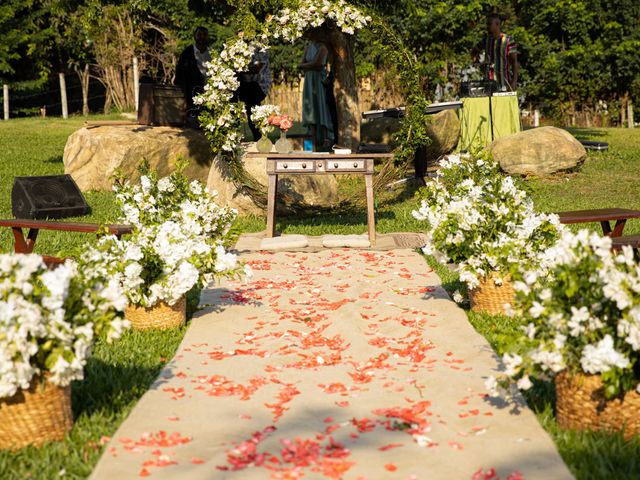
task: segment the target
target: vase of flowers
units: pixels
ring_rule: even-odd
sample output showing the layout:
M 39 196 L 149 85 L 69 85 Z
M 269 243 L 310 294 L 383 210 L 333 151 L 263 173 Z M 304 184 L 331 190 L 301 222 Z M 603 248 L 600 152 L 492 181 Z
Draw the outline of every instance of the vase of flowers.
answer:
M 258 152 L 263 153 L 270 153 L 273 149 L 274 146 L 272 142 L 267 135 L 263 134 L 260 138 L 256 143 L 256 148 Z
M 273 148 L 273 144 L 267 135 L 275 130 L 275 124 L 271 123 L 271 119 L 279 117 L 280 113 L 279 107 L 275 105 L 268 104 L 257 106 L 252 109 L 251 118 L 254 123 L 259 129 L 261 133 L 261 138 L 256 143 L 257 150 L 261 153 L 267 153 L 271 152 Z
M 522 389 L 528 389 L 532 384 L 530 377 L 546 380 L 554 380 L 557 394 L 557 419 L 560 427 L 599 430 L 616 430 L 624 427 L 626 437 L 640 433 L 640 375 L 637 368 L 640 363 L 640 271 L 631 249 L 626 247 L 621 253 L 611 253 L 611 239 L 582 229 L 577 235 L 565 230 L 557 244 L 545 253 L 549 268 L 545 276 L 534 270 L 524 271 L 523 280 L 514 283 L 517 299 L 513 313 L 521 317 L 525 326 L 523 336 L 513 349 L 504 355 L 505 375 L 499 381 L 492 379 L 489 384 L 497 387 L 511 379 Z M 502 392 L 493 387 L 493 394 Z
M 271 119 L 272 124 L 280 128 L 280 138 L 276 141 L 275 146 L 277 152 L 283 154 L 290 153 L 292 149 L 291 141 L 287 137 L 287 132 L 293 125 L 291 118 L 285 114 L 284 115 L 276 116 Z
M 118 337 L 128 325 L 119 315 L 126 305 L 126 298 L 116 281 L 106 279 L 98 264 L 84 259 L 84 267 L 70 261 L 49 271 L 39 255 L 0 255 L 0 449 L 8 448 L 12 449 L 62 439 L 72 426 L 70 387 L 71 381 L 83 378 L 85 364 L 95 337 L 104 333 L 109 341 Z
M 416 218 L 425 222 L 427 242 L 423 250 L 425 254 L 432 254 L 444 262 L 452 262 L 457 264 L 461 280 L 467 284 L 472 308 L 476 311 L 486 311 L 492 313 L 504 313 L 506 304 L 513 304 L 513 293 L 512 282 L 518 279 L 522 264 L 542 268 L 540 261 L 541 253 L 551 246 L 557 237 L 560 227 L 557 216 L 536 213 L 530 198 L 517 187 L 513 178 L 502 174 L 499 165 L 488 156 L 452 155 L 441 162 L 437 178 L 420 191 L 421 207 L 413 213 Z
M 101 259 L 109 272 L 121 285 L 129 301 L 125 316 L 130 320 L 133 327 L 138 329 L 159 328 L 171 328 L 184 324 L 186 316 L 185 296 L 193 287 L 203 287 L 218 277 L 238 274 L 241 270 L 237 264 L 236 256 L 226 251 L 225 244 L 228 240 L 231 225 L 236 216 L 236 210 L 216 205 L 215 199 L 199 181 L 189 181 L 184 174 L 188 162 L 180 159 L 173 174 L 160 179 L 145 163 L 141 168 L 140 184 L 132 185 L 120 177 L 115 186 L 116 200 L 123 212 L 122 221 L 134 226 L 131 236 L 121 239 L 111 236 L 103 236 L 95 247 L 87 255 L 92 258 Z

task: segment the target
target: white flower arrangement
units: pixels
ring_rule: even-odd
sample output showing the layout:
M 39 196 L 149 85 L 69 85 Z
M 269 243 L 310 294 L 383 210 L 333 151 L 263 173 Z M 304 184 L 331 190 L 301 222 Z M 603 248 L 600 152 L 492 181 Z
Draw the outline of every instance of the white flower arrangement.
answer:
M 437 178 L 420 191 L 422 200 L 420 209 L 413 212 L 414 217 L 426 223 L 427 242 L 423 250 L 425 254 L 434 254 L 445 262 L 450 260 L 459 265 L 460 279 L 473 289 L 483 279 L 497 273 L 496 284 L 505 278 L 517 279 L 523 265 L 538 269 L 544 268 L 544 263 L 540 261 L 542 253 L 554 243 L 561 229 L 557 216 L 536 213 L 531 200 L 524 191 L 517 188 L 513 179 L 502 174 L 496 162 L 487 157 L 474 157 L 470 155 L 452 155 L 442 161 Z
M 254 123 L 258 126 L 263 136 L 265 136 L 275 129 L 275 125 L 269 122 L 269 119 L 281 115 L 279 106 L 266 104 L 264 105 L 257 106 L 252 109 L 251 118 Z
M 241 147 L 242 137 L 239 132 L 243 121 L 244 106 L 239 103 L 229 103 L 240 84 L 235 73 L 246 71 L 256 50 L 269 49 L 269 40 L 273 38 L 293 42 L 301 37 L 307 29 L 321 26 L 327 21 L 331 21 L 344 33 L 352 35 L 358 30 L 363 28 L 373 20 L 343 0 L 336 1 L 322 0 L 301 0 L 295 8 L 285 8 L 275 15 L 267 17 L 267 21 L 253 39 L 249 40 L 244 37 L 244 33 L 224 44 L 222 51 L 207 66 L 207 82 L 202 93 L 194 97 L 194 104 L 206 107 L 200 118 L 205 132 L 210 141 L 215 152 L 237 152 Z
M 84 255 L 88 258 L 103 262 L 104 267 L 123 288 L 131 304 L 140 306 L 151 307 L 162 301 L 172 305 L 196 285 L 203 286 L 221 276 L 230 276 L 239 272 L 235 255 L 226 252 L 224 244 L 228 239 L 231 226 L 237 215 L 235 210 L 215 204 L 215 194 L 210 194 L 199 181 L 189 181 L 183 172 L 189 163 L 181 159 L 176 165 L 176 170 L 169 176 L 161 179 L 144 164 L 141 168 L 140 185 L 132 185 L 120 177 L 114 187 L 117 202 L 123 213 L 122 220 L 134 226 L 134 232 L 127 238 L 119 240 L 113 236 L 105 236 L 100 239 L 97 246 Z
M 576 234 L 565 230 L 557 243 L 544 254 L 549 270 L 547 275 L 541 277 L 536 271 L 524 272 L 523 281 L 515 283 L 517 298 L 514 314 L 522 317 L 524 324 L 522 337 L 512 351 L 504 355 L 505 375 L 513 378 L 521 390 L 531 387 L 530 376 L 545 380 L 564 370 L 576 373 L 601 375 L 605 388 L 605 397 L 610 398 L 634 389 L 640 391 L 640 376 L 638 369 L 640 362 L 640 267 L 634 258 L 631 248 L 625 247 L 620 254 L 611 252 L 611 239 L 583 229 Z M 489 382 L 495 396 L 501 382 L 490 378 Z
M 28 389 L 35 375 L 47 374 L 49 381 L 58 386 L 67 386 L 71 381 L 83 378 L 83 370 L 95 335 L 106 334 L 108 342 L 118 337 L 129 324 L 116 314 L 126 308 L 126 299 L 119 285 L 112 279 L 108 281 L 96 262 L 85 260 L 81 266 L 71 261 L 49 271 L 39 255 L 0 255 L 0 398 L 12 397 L 19 389 Z

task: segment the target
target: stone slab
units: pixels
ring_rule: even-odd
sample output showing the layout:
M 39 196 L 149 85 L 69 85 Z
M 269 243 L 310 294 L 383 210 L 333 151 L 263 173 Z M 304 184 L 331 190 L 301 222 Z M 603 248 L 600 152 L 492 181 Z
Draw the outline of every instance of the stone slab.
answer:
M 418 249 L 425 245 L 426 240 L 423 234 L 407 232 L 397 232 L 399 233 L 380 234 L 376 234 L 376 242 L 375 246 L 359 247 L 350 247 L 353 248 L 360 248 L 375 251 L 383 251 L 399 249 Z M 266 232 L 258 232 L 256 233 L 246 233 L 241 235 L 234 248 L 235 252 L 245 253 L 257 251 L 261 251 L 261 240 L 266 237 Z M 317 252 L 327 249 L 323 244 L 324 236 L 307 236 L 308 242 L 308 246 L 301 248 L 291 248 L 286 251 L 294 252 Z
M 364 235 L 326 235 L 322 237 L 322 245 L 326 248 L 367 248 L 371 246 L 370 242 L 367 235 L 363 234 Z
M 303 235 L 286 235 L 278 237 L 264 238 L 260 241 L 260 250 L 281 250 L 298 249 L 307 247 L 309 243 L 307 237 Z

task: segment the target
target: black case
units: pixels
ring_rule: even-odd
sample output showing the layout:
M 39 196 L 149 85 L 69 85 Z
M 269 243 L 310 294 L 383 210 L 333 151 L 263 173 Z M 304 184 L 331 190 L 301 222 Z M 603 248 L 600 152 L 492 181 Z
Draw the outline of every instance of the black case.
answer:
M 15 177 L 11 196 L 12 206 L 12 212 L 15 218 L 30 219 L 62 218 L 85 215 L 90 212 L 90 208 L 72 177 L 68 175 L 54 175 L 50 176 L 28 177 Z

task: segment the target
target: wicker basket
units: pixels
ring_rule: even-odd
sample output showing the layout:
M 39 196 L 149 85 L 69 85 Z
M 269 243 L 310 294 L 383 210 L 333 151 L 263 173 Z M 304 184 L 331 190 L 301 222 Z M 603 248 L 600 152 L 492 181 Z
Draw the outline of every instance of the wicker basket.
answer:
M 16 449 L 31 445 L 39 445 L 45 442 L 62 440 L 73 424 L 71 406 L 71 386 L 59 387 L 47 381 L 42 385 L 40 377 L 34 377 L 29 390 L 20 390 L 12 397 L 0 400 L 0 449 Z
M 479 285 L 475 288 L 469 290 L 469 298 L 473 312 L 486 312 L 492 314 L 505 314 L 504 304 L 508 304 L 513 305 L 515 294 L 512 284 L 509 278 L 504 278 L 501 285 L 496 285 L 494 280 L 499 277 L 497 274 L 493 273 L 487 277 L 482 278 Z
M 571 374 L 567 372 L 562 372 L 555 377 L 557 420 L 560 428 L 587 430 L 617 431 L 624 428 L 624 435 L 627 439 L 636 434 L 640 433 L 640 394 L 634 391 L 627 392 L 623 399 L 605 400 L 602 381 L 600 375 Z
M 184 325 L 186 320 L 186 297 L 182 296 L 174 305 L 170 306 L 162 301 L 150 308 L 133 306 L 129 306 L 125 311 L 125 318 L 131 322 L 132 327 L 139 330 L 154 329 L 165 329 L 178 327 Z

